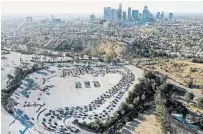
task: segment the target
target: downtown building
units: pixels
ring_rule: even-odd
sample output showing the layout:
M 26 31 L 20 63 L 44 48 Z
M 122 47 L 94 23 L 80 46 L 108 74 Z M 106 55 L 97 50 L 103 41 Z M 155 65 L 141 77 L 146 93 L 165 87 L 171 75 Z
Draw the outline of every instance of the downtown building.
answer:
M 144 8 L 142 16 L 142 21 L 140 21 L 144 24 L 154 21 L 154 17 L 150 11 L 149 11 L 147 6 L 144 6 Z
M 161 18 L 161 12 L 157 12 L 155 19 L 158 21 L 161 20 L 162 16 Z
M 132 10 L 132 20 L 136 22 L 140 21 L 139 20 L 138 18 L 139 12 L 138 10 Z
M 128 7 L 128 20 L 131 21 L 131 7 Z
M 118 20 L 122 20 L 122 4 L 120 2 L 118 10 Z
M 112 9 L 112 20 L 114 21 L 118 21 L 118 10 L 116 9 Z
M 123 11 L 123 20 L 126 21 L 127 17 L 126 11 Z
M 174 20 L 174 18 L 173 13 L 169 13 L 169 21 Z
M 112 20 L 113 16 L 112 18 L 112 11 L 111 7 L 105 7 L 104 10 L 104 18 L 108 20 Z

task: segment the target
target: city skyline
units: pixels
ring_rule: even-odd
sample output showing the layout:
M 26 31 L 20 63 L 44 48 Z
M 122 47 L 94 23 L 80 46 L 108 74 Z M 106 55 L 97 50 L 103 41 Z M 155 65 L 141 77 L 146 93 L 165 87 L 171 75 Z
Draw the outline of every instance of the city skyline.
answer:
M 131 7 L 131 10 L 143 10 L 143 7 L 146 6 L 154 13 L 158 12 L 159 11 L 169 12 L 180 13 L 203 13 L 203 1 L 196 1 L 198 2 L 188 1 L 185 2 L 181 1 L 177 2 L 173 1 L 169 2 L 170 1 L 161 1 L 163 2 L 154 1 L 109 1 L 111 2 L 103 1 L 52 1 L 2 1 L 1 4 L 2 9 L 1 10 L 2 14 L 21 14 L 25 13 L 29 14 L 48 13 L 89 13 L 102 14 L 103 12 L 103 8 L 106 7 L 111 7 L 117 9 L 118 9 L 119 5 L 119 3 L 122 3 L 122 11 L 128 11 L 128 7 Z

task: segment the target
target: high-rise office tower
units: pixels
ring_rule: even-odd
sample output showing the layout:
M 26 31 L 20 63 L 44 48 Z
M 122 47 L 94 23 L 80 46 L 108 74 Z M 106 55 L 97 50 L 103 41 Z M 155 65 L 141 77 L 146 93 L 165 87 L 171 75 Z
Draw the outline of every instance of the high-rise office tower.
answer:
M 108 12 L 107 14 L 108 10 L 108 7 L 104 7 L 104 18 L 106 18 L 107 20 Z
M 173 20 L 174 18 L 173 17 L 173 13 L 169 13 L 169 20 Z
M 122 4 L 120 2 L 118 10 L 118 20 L 121 20 L 122 18 Z
M 148 14 L 148 22 L 150 22 L 154 21 L 154 17 L 152 13 L 149 11 Z
M 164 19 L 164 12 L 162 10 L 161 17 L 162 22 Z
M 142 13 L 139 13 L 139 18 L 138 16 L 139 22 L 141 22 L 142 18 Z
M 94 21 L 95 19 L 95 18 L 94 14 L 93 14 L 89 16 L 90 21 Z
M 132 17 L 134 21 L 138 21 L 138 12 L 140 11 L 136 10 L 132 10 Z
M 128 10 L 128 20 L 131 20 L 131 7 L 129 7 Z
M 123 20 L 126 20 L 127 16 L 126 12 L 124 10 L 123 15 Z
M 158 11 L 155 18 L 158 20 L 161 20 L 161 13 L 159 12 Z
M 107 10 L 107 18 L 108 20 L 112 20 L 112 11 L 111 7 L 108 7 Z
M 112 9 L 112 20 L 117 21 L 118 19 L 118 11 L 116 9 Z
M 144 6 L 143 14 L 142 19 L 142 23 L 147 23 L 148 22 L 148 18 L 149 14 L 148 7 L 146 6 Z
M 104 10 L 104 18 L 108 19 L 106 20 L 111 20 L 112 18 L 112 12 L 111 7 L 105 7 Z

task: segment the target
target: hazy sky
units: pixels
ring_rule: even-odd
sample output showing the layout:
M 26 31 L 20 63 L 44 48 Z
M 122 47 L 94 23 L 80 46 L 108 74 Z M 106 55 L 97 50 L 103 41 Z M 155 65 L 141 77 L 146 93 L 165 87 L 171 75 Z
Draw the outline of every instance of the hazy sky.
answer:
M 131 7 L 133 9 L 143 10 L 143 7 L 146 5 L 151 12 L 163 11 L 165 12 L 186 13 L 196 13 L 200 12 L 203 13 L 203 1 L 173 1 L 127 1 L 124 0 L 120 1 L 2 1 L 1 4 L 1 10 L 3 14 L 6 13 L 12 14 L 15 13 L 27 13 L 25 14 L 34 13 L 99 13 L 103 14 L 103 8 L 105 7 L 109 7 L 118 8 L 120 2 L 121 2 L 123 6 L 123 10 L 127 10 L 128 7 Z

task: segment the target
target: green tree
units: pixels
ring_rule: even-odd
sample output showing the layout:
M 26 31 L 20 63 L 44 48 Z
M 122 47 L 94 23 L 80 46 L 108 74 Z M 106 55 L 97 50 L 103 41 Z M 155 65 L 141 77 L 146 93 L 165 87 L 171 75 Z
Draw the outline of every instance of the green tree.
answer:
M 137 105 L 140 101 L 139 95 L 138 97 L 134 98 L 133 103 L 135 105 Z
M 201 89 L 201 94 L 203 94 L 203 81 L 200 87 L 201 88 L 200 91 Z
M 141 99 L 143 102 L 146 98 L 146 95 L 144 94 L 142 94 Z
M 203 109 L 203 98 L 202 97 L 198 97 L 197 100 L 197 107 L 201 109 Z
M 203 95 L 203 88 L 201 88 L 201 92 Z
M 7 77 L 9 80 L 12 79 L 14 79 L 14 77 L 10 74 L 8 74 Z
M 112 60 L 110 55 L 109 54 L 105 54 L 104 58 L 104 62 L 107 63 L 108 63 Z
M 99 50 L 97 48 L 93 48 L 92 51 L 92 55 L 93 57 L 97 57 L 99 54 Z
M 34 71 L 40 66 L 37 64 L 33 64 L 32 69 Z
M 116 59 L 117 55 L 114 51 L 113 53 L 110 53 L 110 55 L 112 59 Z
M 191 78 L 187 81 L 186 85 L 187 83 L 187 87 L 191 88 L 193 85 L 193 79 Z
M 186 92 L 184 96 L 185 101 L 188 103 L 190 103 L 194 98 L 194 94 L 191 92 Z
M 126 99 L 126 102 L 130 104 L 132 104 L 133 103 L 134 95 L 133 91 L 129 91 L 128 96 Z
M 161 92 L 161 90 L 157 90 L 155 94 L 155 98 L 156 112 L 156 118 L 157 118 L 159 122 L 163 123 L 164 119 L 165 111 L 165 107 Z

